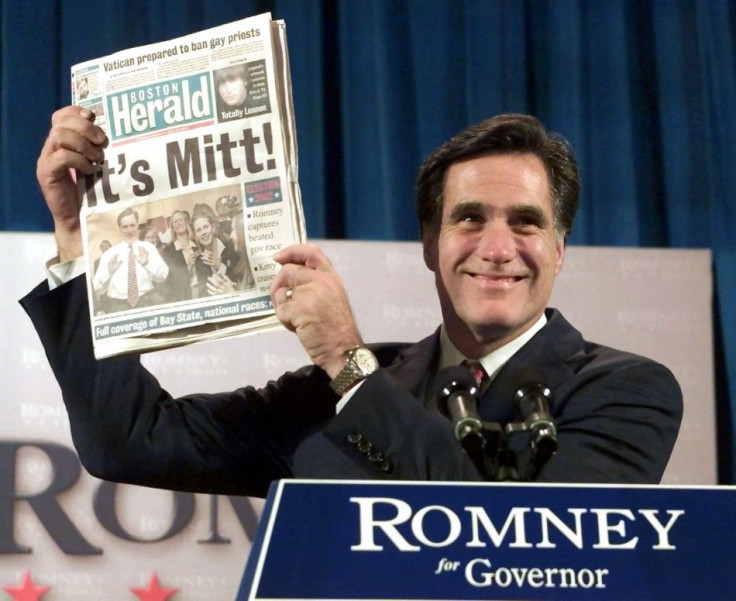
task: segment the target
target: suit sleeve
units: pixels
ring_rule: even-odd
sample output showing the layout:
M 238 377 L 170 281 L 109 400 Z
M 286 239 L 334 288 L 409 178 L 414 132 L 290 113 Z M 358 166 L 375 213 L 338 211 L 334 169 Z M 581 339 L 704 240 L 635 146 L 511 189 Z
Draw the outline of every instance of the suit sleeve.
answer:
M 169 489 L 264 497 L 272 480 L 288 477 L 366 479 L 381 477 L 418 480 L 437 479 L 478 479 L 473 466 L 453 437 L 450 424 L 443 417 L 430 413 L 381 370 L 367 381 L 342 414 L 335 416 L 336 396 L 329 387 L 326 373 L 312 365 L 284 376 L 260 389 L 246 387 L 220 394 L 197 394 L 173 399 L 133 354 L 98 360 L 94 358 L 85 286 L 81 277 L 50 292 L 44 283 L 20 301 L 34 323 L 59 386 L 68 412 L 74 444 L 85 468 L 93 475 L 109 480 Z
M 304 436 L 334 413 L 334 398 L 310 403 L 310 411 L 303 410 L 289 395 L 297 388 L 308 393 L 321 387 L 326 376 L 315 368 L 292 374 L 259 390 L 249 387 L 221 394 L 198 394 L 174 399 L 141 364 L 136 354 L 95 360 L 93 351 L 84 279 L 80 277 L 50 292 L 45 282 L 20 301 L 34 323 L 57 381 L 69 416 L 73 441 L 83 465 L 91 474 L 104 479 L 162 488 L 226 494 L 265 495 L 272 480 L 292 476 L 292 459 L 295 447 Z
M 144 267 L 149 273 L 154 282 L 163 282 L 167 277 L 169 273 L 169 269 L 168 265 L 164 260 L 157 248 L 151 244 L 147 244 L 143 247 L 148 251 L 148 262 Z
M 345 407 L 326 427 L 325 434 L 334 446 L 374 478 L 388 477 L 409 480 L 479 481 L 481 476 L 454 436 L 451 423 L 439 413 L 429 411 L 412 396 L 400 388 L 390 375 L 381 369 L 362 383 L 360 389 Z
M 654 484 L 660 482 L 676 440 L 683 412 L 682 395 L 679 385 L 670 371 L 658 363 L 634 355 L 622 354 L 618 359 L 595 363 L 581 372 L 558 392 L 559 399 L 554 411 L 558 430 L 559 451 L 542 470 L 537 481 L 644 484 Z

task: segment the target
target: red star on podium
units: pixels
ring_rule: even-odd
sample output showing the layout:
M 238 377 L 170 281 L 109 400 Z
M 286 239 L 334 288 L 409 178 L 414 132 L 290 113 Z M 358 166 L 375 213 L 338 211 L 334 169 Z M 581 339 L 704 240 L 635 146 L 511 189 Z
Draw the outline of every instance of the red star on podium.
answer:
M 13 601 L 37 601 L 52 587 L 48 586 L 41 587 L 39 586 L 35 586 L 28 570 L 25 570 L 20 586 L 4 586 L 3 589 L 12 596 Z
M 135 587 L 129 588 L 133 593 L 138 596 L 141 601 L 164 601 L 180 590 L 177 588 L 162 588 L 161 589 L 157 575 L 154 571 L 147 589 Z

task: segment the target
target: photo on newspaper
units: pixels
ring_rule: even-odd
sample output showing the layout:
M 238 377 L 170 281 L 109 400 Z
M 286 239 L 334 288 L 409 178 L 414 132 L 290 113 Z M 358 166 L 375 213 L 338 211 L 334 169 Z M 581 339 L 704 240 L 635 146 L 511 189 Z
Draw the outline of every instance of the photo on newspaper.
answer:
M 306 233 L 298 181 L 296 136 L 284 23 L 264 14 L 165 42 L 126 50 L 72 67 L 72 97 L 75 104 L 89 108 L 109 139 L 104 161 L 94 176 L 78 176 L 87 269 L 87 283 L 95 354 L 98 358 L 129 352 L 142 352 L 226 336 L 260 332 L 279 327 L 267 289 L 279 267 L 271 257 L 284 247 L 305 241 Z

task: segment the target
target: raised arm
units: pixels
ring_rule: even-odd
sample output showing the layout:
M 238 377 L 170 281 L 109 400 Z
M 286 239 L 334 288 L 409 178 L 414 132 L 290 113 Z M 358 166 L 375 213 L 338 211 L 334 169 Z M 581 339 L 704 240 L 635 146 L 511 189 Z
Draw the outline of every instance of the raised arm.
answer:
M 104 159 L 104 149 L 108 142 L 103 130 L 94 124 L 94 114 L 87 109 L 74 106 L 67 106 L 55 112 L 52 116 L 50 131 L 38 159 L 36 173 L 41 190 L 54 222 L 54 230 L 59 252 L 59 260 L 66 261 L 83 255 L 83 250 L 75 176 L 75 170 L 85 174 L 93 174 Z

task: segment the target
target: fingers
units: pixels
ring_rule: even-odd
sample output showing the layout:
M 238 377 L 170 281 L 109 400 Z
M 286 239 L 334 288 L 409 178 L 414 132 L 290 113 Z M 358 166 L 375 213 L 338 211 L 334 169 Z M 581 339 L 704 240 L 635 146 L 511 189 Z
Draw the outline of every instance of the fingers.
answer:
M 294 300 L 294 297 L 296 293 L 295 288 L 290 286 L 280 286 L 270 290 L 272 301 L 275 307 L 279 307 L 284 304 Z
M 203 263 L 209 266 L 214 266 L 213 264 L 214 262 L 213 255 L 210 250 L 206 250 L 201 253 L 200 257 Z
M 337 275 L 331 262 L 320 248 L 314 245 L 302 244 L 290 246 L 282 250 L 273 257 L 276 262 L 280 263 L 282 267 L 273 279 L 270 288 L 270 292 L 275 303 L 285 300 L 284 295 L 287 288 L 292 288 L 312 282 L 318 273 Z M 283 287 L 283 294 L 275 294 Z
M 330 311 L 332 307 L 342 304 L 347 304 L 347 299 L 341 279 L 320 249 L 318 253 L 311 252 L 317 247 L 307 248 L 307 263 L 316 267 L 309 267 L 303 264 L 291 263 L 284 264 L 272 281 L 269 291 L 278 318 L 289 329 L 295 329 L 305 317 L 316 316 Z M 286 256 L 293 259 L 302 250 L 297 248 L 296 253 L 279 254 L 282 258 Z
M 214 272 L 207 280 L 207 290 L 209 295 L 217 295 L 235 291 L 235 283 L 231 281 L 228 277 Z
M 91 111 L 78 107 L 70 106 L 56 111 L 52 117 L 52 126 L 39 157 L 38 170 L 40 174 L 78 169 L 85 173 L 92 173 L 96 168 L 95 166 L 104 160 L 104 149 L 107 145 L 108 140 L 102 129 L 93 124 L 94 115 Z
M 324 253 L 319 247 L 309 244 L 297 244 L 285 248 L 273 256 L 274 260 L 282 265 L 292 264 L 301 265 L 311 269 L 330 271 L 334 270 L 332 264 Z
M 56 111 L 52 117 L 52 126 L 50 130 L 50 136 L 56 136 L 60 133 L 66 132 L 79 136 L 82 140 L 72 137 L 64 140 L 63 146 L 81 153 L 80 143 L 86 142 L 90 145 L 100 149 L 106 147 L 108 143 L 108 139 L 103 130 L 94 123 L 95 116 L 90 110 L 71 106 Z
M 143 265 L 146 265 L 148 261 L 148 251 L 142 246 L 140 246 L 138 250 L 137 257 L 138 261 Z
M 79 204 L 74 175 L 74 170 L 90 175 L 99 169 L 98 165 L 104 160 L 104 148 L 107 144 L 107 138 L 102 130 L 93 123 L 95 117 L 89 110 L 74 106 L 70 106 L 59 110 L 54 113 L 49 134 L 41 150 L 36 167 L 36 175 L 44 198 L 54 221 L 54 231 L 61 261 L 65 261 L 82 255 L 83 249 L 79 219 Z
M 274 278 L 269 291 L 274 305 L 276 316 L 285 327 L 294 332 L 314 363 L 320 367 L 332 378 L 344 367 L 346 351 L 362 341 L 341 279 L 329 260 L 320 248 L 312 245 L 294 245 L 283 250 L 273 257 L 282 267 Z
M 72 105 L 68 105 L 57 110 L 52 114 L 51 119 L 52 127 L 57 125 L 62 121 L 69 117 L 81 117 L 91 122 L 95 120 L 95 115 L 89 110 L 83 107 Z

